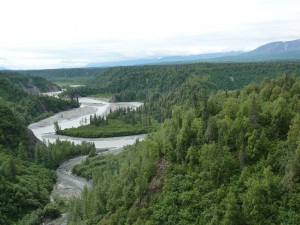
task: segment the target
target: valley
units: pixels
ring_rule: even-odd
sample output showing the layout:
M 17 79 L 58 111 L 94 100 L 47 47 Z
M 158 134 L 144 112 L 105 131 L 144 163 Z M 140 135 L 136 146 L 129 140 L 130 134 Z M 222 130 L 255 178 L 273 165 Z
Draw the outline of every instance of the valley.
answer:
M 106 115 L 111 111 L 115 110 L 121 107 L 125 108 L 130 107 L 136 108 L 143 104 L 139 102 L 117 103 L 110 103 L 91 98 L 79 98 L 80 108 L 70 110 L 61 112 L 51 117 L 30 125 L 28 127 L 40 141 L 55 143 L 57 139 L 64 141 L 74 142 L 75 144 L 79 144 L 84 141 L 89 142 L 94 144 L 97 152 L 100 154 L 112 154 L 120 151 L 125 145 L 129 145 L 134 143 L 138 140 L 143 140 L 146 135 L 141 135 L 107 138 L 80 138 L 68 137 L 55 134 L 53 123 L 57 121 L 59 126 L 63 129 L 67 128 L 80 126 L 85 119 L 92 115 Z M 85 160 L 86 156 L 79 156 L 62 163 L 56 170 L 57 179 L 51 194 L 52 201 L 57 198 L 66 201 L 70 201 L 75 197 L 79 197 L 85 186 L 89 188 L 92 186 L 91 182 L 72 174 L 72 168 Z M 67 218 L 67 214 L 64 214 L 62 218 L 48 223 L 51 224 L 64 224 L 64 222 Z M 42 93 L 48 95 L 56 95 L 61 92 L 51 92 L 49 93 Z
M 28 211 L 17 218 L 4 211 L 8 224 L 38 224 L 42 221 L 52 224 L 103 224 L 120 222 L 124 224 L 159 224 L 176 224 L 182 222 L 190 224 L 206 224 L 213 220 L 226 224 L 236 224 L 243 223 L 254 224 L 258 221 L 271 221 L 292 223 L 297 217 L 297 205 L 288 206 L 297 196 L 298 181 L 297 162 L 299 126 L 299 65 L 295 63 L 254 64 L 209 64 L 174 66 L 144 66 L 106 69 L 101 75 L 88 78 L 94 80 L 93 84 L 85 82 L 78 86 L 66 86 L 66 90 L 63 94 L 55 90 L 45 95 L 37 95 L 27 94 L 21 87 L 2 79 L 25 98 L 12 96 L 7 86 L 2 84 L 3 110 L 11 110 L 10 124 L 18 124 L 14 121 L 23 120 L 18 128 L 6 127 L 9 113 L 1 113 L 0 128 L 9 132 L 1 131 L 5 138 L 0 139 L 4 148 L 1 162 L 3 187 L 24 182 L 20 163 L 32 163 L 57 176 L 47 183 L 48 187 L 30 188 L 34 192 L 42 188 L 44 199 L 42 203 L 31 206 L 32 210 Z M 145 134 L 119 137 L 93 138 L 74 137 L 57 134 L 57 128 L 62 131 L 81 129 L 88 125 L 90 131 L 104 129 L 106 125 L 97 126 L 88 123 L 108 117 L 109 113 L 115 115 L 108 120 L 108 124 L 113 123 L 115 119 L 137 126 L 139 120 L 144 127 L 155 122 L 156 130 Z M 44 102 L 41 107 L 36 106 L 40 113 L 26 109 L 35 101 L 39 103 L 43 101 L 51 102 L 47 108 Z M 263 203 L 254 197 L 259 194 L 259 189 L 271 194 L 266 197 L 269 202 Z M 29 143 L 24 131 L 29 128 L 37 139 L 31 138 Z M 118 102 L 111 102 L 91 96 L 105 96 Z M 262 204 L 266 212 L 259 213 L 254 209 Z M 17 173 L 8 166 L 16 163 Z M 47 178 L 39 175 L 37 183 Z M 20 134 L 10 137 L 17 129 Z M 229 208 L 235 208 L 239 213 L 232 212 Z M 202 74 L 208 70 L 211 76 Z M 14 199 L 14 204 L 18 204 L 19 199 Z M 248 217 L 255 212 L 257 217 Z M 39 114 L 44 114 L 46 118 L 41 118 Z M 219 212 L 215 216 L 214 209 Z M 276 191 L 270 193 L 270 188 Z M 57 220 L 62 213 L 63 217 Z
M 3 0 L 0 4 L 0 197 L 0 225 L 278 225 L 300 225 L 300 0 L 275 1 L 197 0 L 128 1 L 64 0 L 43 1 L 35 0 Z
M 110 103 L 98 100 L 91 98 L 79 98 L 80 108 L 73 109 L 68 111 L 64 111 L 57 114 L 51 117 L 30 125 L 28 128 L 32 130 L 35 135 L 40 141 L 44 141 L 54 143 L 56 139 L 65 140 L 73 142 L 77 144 L 83 141 L 91 142 L 95 144 L 96 149 L 107 148 L 119 148 L 125 145 L 134 143 L 138 139 L 143 139 L 146 135 L 139 135 L 127 137 L 97 138 L 81 138 L 64 136 L 55 134 L 54 126 L 54 122 L 57 121 L 60 127 L 63 129 L 75 127 L 82 125 L 83 121 L 87 118 L 94 114 L 99 115 L 107 115 L 110 110 L 114 110 L 120 107 L 138 107 L 143 104 L 139 102 L 132 102 Z

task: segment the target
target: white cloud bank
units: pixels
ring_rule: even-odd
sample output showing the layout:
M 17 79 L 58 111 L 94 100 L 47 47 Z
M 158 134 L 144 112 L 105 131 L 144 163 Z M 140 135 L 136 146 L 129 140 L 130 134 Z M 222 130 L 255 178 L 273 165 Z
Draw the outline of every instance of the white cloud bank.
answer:
M 294 0 L 192 0 L 53 0 L 0 0 L 0 66 L 12 69 L 80 67 L 90 62 L 98 62 L 122 60 L 145 57 L 157 57 L 169 55 L 184 55 L 235 50 L 249 50 L 268 42 L 280 40 L 291 40 L 300 38 L 300 0 Z

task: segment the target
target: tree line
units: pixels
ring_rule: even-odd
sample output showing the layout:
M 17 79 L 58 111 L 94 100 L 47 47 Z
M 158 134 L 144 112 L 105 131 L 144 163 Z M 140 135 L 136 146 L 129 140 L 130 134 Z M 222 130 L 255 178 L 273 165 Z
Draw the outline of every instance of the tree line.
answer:
M 103 69 L 99 68 L 99 74 L 96 73 L 84 82 L 85 86 L 76 88 L 69 89 L 65 94 L 69 96 L 73 96 L 78 95 L 83 96 L 101 94 L 110 94 L 115 97 L 117 101 L 143 101 L 158 100 L 159 97 L 176 90 L 191 76 L 196 76 L 201 78 L 208 75 L 217 90 L 232 90 L 240 88 L 252 82 L 260 83 L 265 78 L 273 78 L 277 76 L 286 75 L 291 76 L 300 74 L 299 64 L 291 62 L 269 62 L 267 63 L 199 63 L 176 65 L 156 65 L 134 66 L 116 67 Z M 74 70 L 74 75 L 77 73 Z

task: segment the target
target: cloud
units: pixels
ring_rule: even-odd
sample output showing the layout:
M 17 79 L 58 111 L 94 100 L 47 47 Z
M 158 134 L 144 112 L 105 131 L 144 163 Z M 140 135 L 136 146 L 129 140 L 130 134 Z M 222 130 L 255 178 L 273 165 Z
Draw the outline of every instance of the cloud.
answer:
M 9 68 L 45 68 L 68 67 L 79 67 L 90 62 L 113 61 L 130 59 L 142 57 L 158 57 L 172 55 L 183 55 L 236 50 L 249 50 L 271 41 L 300 39 L 300 2 L 295 0 L 230 0 L 226 1 L 220 0 L 154 0 L 150 1 L 142 0 L 96 0 L 54 0 L 50 1 L 30 0 L 25 1 L 11 0 L 2 0 L 0 4 L 1 9 L 0 20 L 1 33 L 0 38 L 0 63 Z

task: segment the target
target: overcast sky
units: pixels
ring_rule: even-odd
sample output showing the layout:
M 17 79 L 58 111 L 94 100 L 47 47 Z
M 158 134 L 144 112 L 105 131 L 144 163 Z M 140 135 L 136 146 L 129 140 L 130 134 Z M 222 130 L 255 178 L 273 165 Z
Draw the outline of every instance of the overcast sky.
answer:
M 300 0 L 295 0 L 0 0 L 0 67 L 5 67 L 11 69 L 29 69 L 73 67 L 81 67 L 92 62 L 101 62 L 173 55 L 186 55 L 237 50 L 251 50 L 263 44 L 274 41 L 286 41 L 300 38 Z

